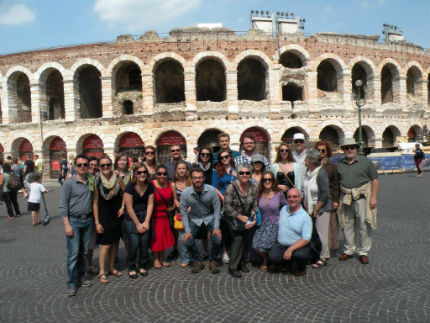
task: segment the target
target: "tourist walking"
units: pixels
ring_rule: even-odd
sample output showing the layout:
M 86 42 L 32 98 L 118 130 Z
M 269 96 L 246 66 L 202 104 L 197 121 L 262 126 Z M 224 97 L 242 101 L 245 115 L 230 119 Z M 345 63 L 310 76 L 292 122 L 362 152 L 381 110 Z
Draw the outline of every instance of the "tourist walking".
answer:
M 277 240 L 280 209 L 287 204 L 287 202 L 283 193 L 279 188 L 274 174 L 270 171 L 265 171 L 262 176 L 259 186 L 258 193 L 258 204 L 261 214 L 261 225 L 257 228 L 252 242 L 252 246 L 256 252 L 262 256 L 263 260 L 261 267 L 262 271 L 267 269 L 267 258 L 269 250 Z
M 257 203 L 257 187 L 250 182 L 252 167 L 250 164 L 242 164 L 237 167 L 237 171 L 239 178 L 228 186 L 225 194 L 224 205 L 224 217 L 226 217 L 232 240 L 229 252 L 229 273 L 236 278 L 241 278 L 241 271 L 246 273 L 250 271 L 245 264 L 245 247 L 247 243 L 247 230 L 251 229 L 256 225 Z
M 100 159 L 100 171 L 95 183 L 93 208 L 94 212 L 94 218 L 97 234 L 96 243 L 100 245 L 99 260 L 99 281 L 102 283 L 109 283 L 105 269 L 105 265 L 108 258 L 108 274 L 118 277 L 122 276 L 121 272 L 114 268 L 114 263 L 118 250 L 119 242 L 121 235 L 121 219 L 118 214 L 122 204 L 121 188 L 119 178 L 114 174 L 112 161 L 108 155 L 104 154 Z
M 422 172 L 420 168 L 420 165 L 424 158 L 424 153 L 420 147 L 420 145 L 418 142 L 416 145 L 415 143 L 414 155 L 414 159 L 417 171 L 417 177 L 421 177 L 422 176 Z
M 148 275 L 147 268 L 148 270 L 149 255 L 148 251 L 150 236 L 150 223 L 154 205 L 154 188 L 149 179 L 149 174 L 145 165 L 139 163 L 135 165 L 134 175 L 131 181 L 125 188 L 124 197 L 126 208 L 124 215 L 123 226 L 124 230 L 127 234 L 128 243 L 126 244 L 127 254 L 128 276 L 132 279 L 137 278 L 137 272 L 143 276 Z
M 21 214 L 17 200 L 17 195 L 18 189 L 21 187 L 20 182 L 20 178 L 12 170 L 10 164 L 6 163 L 2 165 L 3 173 L 3 188 L 2 186 L 3 194 L 3 199 L 6 205 L 9 220 L 14 218 L 14 210 L 17 217 L 21 216 Z
M 318 269 L 325 266 L 330 256 L 330 252 L 328 244 L 328 235 L 330 215 L 332 208 L 332 202 L 329 190 L 329 183 L 328 176 L 325 170 L 321 165 L 321 156 L 318 150 L 313 149 L 306 152 L 305 164 L 307 168 L 304 180 L 303 187 L 304 206 L 307 212 L 315 220 L 315 227 L 321 242 L 321 251 L 318 259 L 312 266 L 313 268 Z
M 95 187 L 90 185 L 90 179 L 91 175 L 87 176 L 88 162 L 88 158 L 84 155 L 78 155 L 75 159 L 74 164 L 76 168 L 76 175 L 64 183 L 61 190 L 59 206 L 59 211 L 64 223 L 67 242 L 67 266 L 68 280 L 67 284 L 68 288 L 67 292 L 68 296 L 75 296 L 78 286 L 83 286 L 87 287 L 91 286 L 91 282 L 84 279 L 86 268 L 88 246 L 93 225 L 93 209 L 92 192 Z
M 371 231 L 376 229 L 376 215 L 377 195 L 379 183 L 377 170 L 371 160 L 364 156 L 358 155 L 358 145 L 354 139 L 345 139 L 341 147 L 345 155 L 337 164 L 339 174 L 340 192 L 340 204 L 338 213 L 339 217 L 339 224 L 344 233 L 344 240 L 345 250 L 338 260 L 343 261 L 353 257 L 354 253 L 359 254 L 359 259 L 362 264 L 369 264 L 368 254 L 371 248 L 372 243 L 371 236 Z

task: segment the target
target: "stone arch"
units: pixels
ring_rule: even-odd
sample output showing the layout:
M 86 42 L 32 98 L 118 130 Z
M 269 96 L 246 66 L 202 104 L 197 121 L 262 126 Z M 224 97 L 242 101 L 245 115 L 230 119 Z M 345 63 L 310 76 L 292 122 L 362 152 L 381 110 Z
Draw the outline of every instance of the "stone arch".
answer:
M 341 93 L 343 90 L 343 71 L 346 70 L 346 66 L 344 62 L 338 57 L 335 55 L 322 54 L 319 58 L 319 62 L 316 68 L 317 74 L 317 88 L 322 91 L 327 92 L 334 92 Z
M 370 126 L 366 125 L 362 125 L 363 146 L 364 149 L 367 149 L 366 152 L 369 153 L 371 149 L 375 147 L 375 133 L 374 131 Z M 357 128 L 354 133 L 354 138 L 358 143 L 359 139 L 359 128 Z
M 394 149 L 397 145 L 397 139 L 400 135 L 400 131 L 396 126 L 392 125 L 386 127 L 382 134 L 382 148 L 387 149 Z
M 157 61 L 153 68 L 153 73 L 154 95 L 155 103 L 176 103 L 185 101 L 185 86 L 184 65 L 179 61 L 171 57 L 167 57 Z
M 57 135 L 51 135 L 46 138 L 42 144 L 42 156 L 44 167 L 44 174 L 49 174 L 50 178 L 58 178 L 60 167 L 60 162 L 62 157 L 66 156 L 67 159 L 67 147 L 66 143 L 64 139 Z
M 209 128 L 202 132 L 199 137 L 198 136 L 197 143 L 198 147 L 208 146 L 211 147 L 214 153 L 218 152 L 220 148 L 218 142 L 218 135 L 223 132 L 223 131 L 217 128 Z
M 361 80 L 363 84 L 362 91 L 365 93 L 360 93 L 361 97 L 369 98 L 369 97 L 373 96 L 374 80 L 375 66 L 372 61 L 364 57 L 359 56 L 350 62 L 351 70 L 351 78 L 352 96 L 355 97 L 358 93 L 358 89 L 355 83 L 357 80 Z
M 422 70 L 421 68 L 416 65 L 411 65 L 407 70 L 406 74 L 407 94 L 414 97 L 421 97 L 422 93 L 420 85 L 421 85 L 423 75 Z
M 18 158 L 22 160 L 27 159 L 31 159 L 33 158 L 34 148 L 31 138 L 25 136 L 21 136 L 12 141 L 10 150 L 12 158 Z M 31 145 L 31 149 L 26 149 L 26 151 L 22 152 L 21 149 L 23 143 L 30 143 Z
M 43 120 L 47 119 L 52 120 L 65 118 L 64 83 L 63 85 L 64 77 L 63 77 L 65 70 L 60 64 L 53 62 L 55 63 L 50 63 L 44 64 L 43 69 L 39 68 L 38 72 L 39 78 L 40 96 L 39 98 L 42 115 L 39 117 Z
M 32 122 L 32 115 L 31 92 L 30 86 L 33 74 L 27 69 L 20 66 L 15 66 L 8 71 L 5 77 L 6 81 L 8 104 L 9 123 L 13 123 Z
M 104 144 L 102 138 L 96 134 L 92 133 L 87 133 L 85 134 L 80 136 L 76 143 L 76 151 L 77 155 L 82 153 L 87 155 L 88 156 L 95 156 L 99 158 L 101 157 L 101 156 L 104 152 Z M 93 143 L 90 142 L 92 139 Z
M 209 58 L 214 59 L 215 59 L 221 63 L 226 71 L 231 69 L 230 68 L 230 63 L 227 59 L 222 53 L 214 51 L 204 51 L 206 52 L 201 52 L 194 56 L 192 60 L 192 68 L 195 70 L 197 66 L 201 61 Z
M 116 63 L 111 69 L 112 81 L 112 87 L 114 96 L 117 96 L 120 92 L 135 91 L 141 94 L 142 90 L 142 70 L 139 64 L 132 60 L 121 60 Z
M 293 141 L 293 135 L 296 133 L 302 133 L 304 136 L 306 141 L 308 141 L 310 137 L 309 138 L 309 134 L 303 127 L 299 126 L 294 126 L 287 129 L 286 129 L 281 138 L 282 143 L 283 142 L 292 143 Z
M 329 141 L 333 149 L 338 149 L 340 145 L 340 143 L 345 137 L 345 135 L 342 129 L 342 128 L 337 125 L 333 124 L 332 124 L 324 126 L 321 131 L 320 130 L 319 139 Z
M 398 103 L 400 100 L 400 79 L 401 69 L 399 64 L 393 59 L 388 58 L 383 60 L 379 66 L 379 69 L 381 77 L 381 104 L 390 103 L 388 102 Z
M 76 72 L 81 68 L 85 66 L 90 65 L 94 66 L 100 72 L 102 77 L 109 77 L 111 76 L 100 62 L 96 60 L 88 58 L 83 58 L 76 60 L 76 62 L 70 67 L 70 73 L 74 79 L 76 76 Z
M 302 66 L 306 66 L 310 60 L 310 56 L 308 52 L 302 47 L 296 44 L 289 44 L 291 45 L 286 45 L 281 47 L 279 51 L 279 57 L 275 57 L 276 60 L 281 64 L 280 60 L 283 54 L 289 52 L 297 56 L 300 60 L 302 64 Z
M 268 81 L 268 67 L 267 63 L 263 61 L 257 56 L 247 56 L 238 63 L 237 68 L 237 78 L 238 96 L 238 100 L 246 100 L 259 101 L 263 100 L 267 98 L 267 91 L 269 82 Z
M 139 157 L 143 158 L 144 156 L 145 144 L 141 136 L 137 133 L 133 131 L 124 131 L 117 136 L 114 143 L 114 151 L 127 153 L 129 157 L 135 157 L 139 158 Z
M 34 79 L 43 84 L 46 83 L 47 76 L 49 75 L 49 71 L 53 69 L 58 70 L 64 79 L 65 78 L 70 77 L 70 71 L 66 70 L 62 64 L 55 62 L 46 62 L 40 66 L 34 74 Z
M 145 67 L 145 72 L 148 73 L 153 73 L 156 66 L 159 62 L 164 60 L 168 58 L 179 62 L 183 67 L 186 65 L 186 61 L 182 56 L 177 54 L 178 53 L 170 52 L 164 52 L 153 57 L 150 61 Z
M 256 141 L 256 144 L 255 151 L 260 154 L 266 156 L 267 159 L 270 160 L 270 150 L 271 138 L 269 132 L 264 128 L 260 126 L 251 126 L 244 130 L 241 135 L 240 140 L 240 150 L 241 152 L 243 148 L 242 145 L 243 137 L 245 134 L 249 134 L 253 135 Z
M 409 128 L 409 129 L 407 133 L 408 141 L 409 142 L 419 142 L 422 137 L 422 133 L 423 135 L 422 129 L 419 125 L 415 124 Z
M 184 159 L 186 158 L 187 153 L 186 138 L 179 132 L 175 130 L 167 130 L 158 135 L 155 142 L 157 151 L 157 155 L 158 163 L 161 164 L 165 163 L 169 161 L 170 157 L 169 147 L 173 145 L 180 145 Z
M 111 75 L 113 79 L 113 71 L 118 68 L 118 65 L 121 65 L 122 62 L 132 62 L 136 64 L 142 72 L 143 72 L 145 68 L 145 64 L 138 57 L 130 55 L 124 54 L 112 60 L 108 67 L 107 68 L 107 73 Z
M 195 80 L 196 86 L 196 93 L 197 101 L 207 101 L 220 102 L 226 100 L 226 67 L 224 62 L 217 56 L 202 56 L 202 58 L 198 60 L 195 66 L 196 76 Z
M 93 118 L 98 118 L 102 117 L 102 89 L 101 82 L 102 74 L 99 68 L 101 67 L 93 64 L 83 64 L 77 65 L 76 62 L 72 68 L 73 74 L 74 90 L 75 102 L 77 100 L 80 112 L 80 116 L 82 119 Z
M 267 55 L 263 52 L 256 50 L 245 50 L 237 55 L 235 58 L 233 63 L 234 63 L 237 70 L 237 67 L 241 61 L 247 58 L 253 58 L 257 59 L 264 65 L 267 70 L 273 69 L 273 65 L 271 61 Z

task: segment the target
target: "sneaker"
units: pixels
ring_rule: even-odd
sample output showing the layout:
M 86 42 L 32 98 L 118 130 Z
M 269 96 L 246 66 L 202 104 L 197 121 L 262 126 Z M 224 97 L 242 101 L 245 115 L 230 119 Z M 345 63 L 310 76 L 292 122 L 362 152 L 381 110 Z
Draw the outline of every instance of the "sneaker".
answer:
M 77 290 L 76 286 L 72 286 L 68 288 L 67 291 L 67 296 L 71 297 L 76 295 Z
M 88 280 L 85 280 L 81 281 L 79 285 L 83 287 L 88 287 L 92 286 L 92 282 Z
M 192 268 L 191 272 L 194 274 L 198 273 L 199 272 L 203 269 L 204 269 L 204 264 L 203 264 L 199 261 L 195 261 L 193 265 L 192 264 Z
M 211 274 L 216 274 L 220 273 L 220 270 L 218 269 L 218 265 L 216 261 L 212 261 L 209 265 L 209 270 L 213 273 Z
M 228 264 L 229 262 L 229 257 L 227 253 L 224 253 L 222 257 L 222 259 L 223 263 Z

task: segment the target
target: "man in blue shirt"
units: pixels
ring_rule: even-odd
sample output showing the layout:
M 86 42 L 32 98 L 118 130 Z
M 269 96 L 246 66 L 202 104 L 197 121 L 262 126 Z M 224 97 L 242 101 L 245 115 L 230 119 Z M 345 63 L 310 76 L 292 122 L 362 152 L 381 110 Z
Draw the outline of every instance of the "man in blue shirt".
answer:
M 301 195 L 297 188 L 293 188 L 288 191 L 287 196 L 288 204 L 281 209 L 279 222 L 278 241 L 272 247 L 268 256 L 268 261 L 271 265 L 288 267 L 292 273 L 297 276 L 303 276 L 309 259 L 310 247 L 310 242 L 312 234 L 312 221 L 309 215 L 301 206 Z M 297 266 L 296 270 L 293 270 L 293 266 Z

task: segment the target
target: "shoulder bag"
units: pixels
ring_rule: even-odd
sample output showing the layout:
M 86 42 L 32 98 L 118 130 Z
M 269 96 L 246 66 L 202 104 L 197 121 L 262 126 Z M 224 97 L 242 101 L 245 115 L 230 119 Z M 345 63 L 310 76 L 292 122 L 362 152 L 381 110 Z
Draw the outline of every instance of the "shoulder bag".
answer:
M 168 215 L 169 223 L 171 228 L 175 227 L 174 226 L 174 217 L 176 213 L 175 210 L 176 208 L 170 211 L 167 211 Z M 170 207 L 166 200 L 163 197 L 155 185 L 153 185 L 155 190 L 157 193 L 161 198 L 163 202 L 166 206 L 167 210 Z

